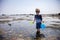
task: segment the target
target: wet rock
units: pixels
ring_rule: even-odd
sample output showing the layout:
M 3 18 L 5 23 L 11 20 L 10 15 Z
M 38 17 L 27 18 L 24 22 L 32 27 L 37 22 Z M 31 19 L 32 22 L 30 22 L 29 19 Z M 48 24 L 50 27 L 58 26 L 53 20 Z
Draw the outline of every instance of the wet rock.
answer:
M 7 24 L 10 26 L 11 26 L 11 24 Z
M 26 37 L 25 40 L 32 40 L 30 37 Z
M 57 40 L 57 38 L 55 37 L 49 37 L 45 40 Z
M 25 40 L 22 38 L 18 38 L 15 40 Z

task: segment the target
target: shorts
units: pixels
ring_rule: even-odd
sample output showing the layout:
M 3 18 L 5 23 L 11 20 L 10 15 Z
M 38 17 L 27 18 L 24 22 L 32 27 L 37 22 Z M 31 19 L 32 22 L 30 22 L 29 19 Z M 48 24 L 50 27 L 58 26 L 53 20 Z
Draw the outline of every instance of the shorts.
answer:
M 36 29 L 40 29 L 41 27 L 41 23 L 36 23 Z

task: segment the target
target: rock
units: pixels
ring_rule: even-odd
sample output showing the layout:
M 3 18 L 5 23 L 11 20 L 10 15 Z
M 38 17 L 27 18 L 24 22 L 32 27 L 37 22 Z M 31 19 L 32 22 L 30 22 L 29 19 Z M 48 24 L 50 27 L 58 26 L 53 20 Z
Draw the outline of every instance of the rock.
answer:
M 25 40 L 22 38 L 17 38 L 17 40 Z
M 49 37 L 45 40 L 57 40 L 57 38 L 52 36 L 53 37 Z

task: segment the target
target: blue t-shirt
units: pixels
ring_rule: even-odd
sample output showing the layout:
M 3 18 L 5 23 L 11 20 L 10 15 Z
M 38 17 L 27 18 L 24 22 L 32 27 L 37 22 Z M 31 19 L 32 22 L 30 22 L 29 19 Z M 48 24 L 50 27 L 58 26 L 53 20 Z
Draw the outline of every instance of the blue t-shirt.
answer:
M 35 15 L 35 17 L 36 23 L 40 23 L 42 20 L 42 16 L 40 15 Z

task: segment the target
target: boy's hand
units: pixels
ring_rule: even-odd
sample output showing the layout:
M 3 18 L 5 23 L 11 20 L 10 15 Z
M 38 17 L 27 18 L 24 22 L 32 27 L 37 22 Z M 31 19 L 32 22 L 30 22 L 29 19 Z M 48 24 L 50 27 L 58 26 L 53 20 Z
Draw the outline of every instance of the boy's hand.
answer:
M 44 23 L 44 21 L 41 22 Z
M 34 23 L 34 22 L 35 21 L 31 22 Z

